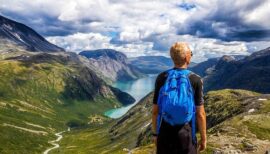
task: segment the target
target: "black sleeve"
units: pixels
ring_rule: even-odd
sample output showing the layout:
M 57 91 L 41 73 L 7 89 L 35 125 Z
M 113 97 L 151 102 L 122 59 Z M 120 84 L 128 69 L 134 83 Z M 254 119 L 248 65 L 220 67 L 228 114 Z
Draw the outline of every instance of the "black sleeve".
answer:
M 164 83 L 166 78 L 165 77 L 165 72 L 163 72 L 159 74 L 156 79 L 155 84 L 154 95 L 153 100 L 153 104 L 157 104 L 159 92 L 160 89 Z
M 194 81 L 193 85 L 194 91 L 194 97 L 195 105 L 198 106 L 203 105 L 204 101 L 203 96 L 203 82 L 200 76 L 196 75 L 192 75 L 194 76 Z

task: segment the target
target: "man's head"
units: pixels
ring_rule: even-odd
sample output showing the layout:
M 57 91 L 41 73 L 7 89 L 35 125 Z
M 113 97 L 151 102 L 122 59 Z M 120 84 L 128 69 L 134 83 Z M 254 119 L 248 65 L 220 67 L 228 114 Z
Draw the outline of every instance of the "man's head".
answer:
M 184 42 L 178 42 L 174 43 L 170 49 L 170 55 L 174 63 L 174 65 L 179 67 L 183 66 L 187 66 L 190 62 L 192 54 L 192 53 L 189 47 L 188 48 L 188 44 Z

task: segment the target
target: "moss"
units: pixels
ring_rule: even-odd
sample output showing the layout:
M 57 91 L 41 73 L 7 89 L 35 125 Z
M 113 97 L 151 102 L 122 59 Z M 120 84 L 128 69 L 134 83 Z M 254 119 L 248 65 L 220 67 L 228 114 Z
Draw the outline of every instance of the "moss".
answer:
M 207 116 L 208 125 L 208 129 L 209 128 L 222 122 L 225 120 L 230 118 L 243 112 L 244 112 L 244 105 L 240 102 L 244 99 L 252 96 L 256 96 L 260 94 L 258 93 L 245 90 L 241 90 L 223 89 L 225 90 L 209 91 L 205 97 L 205 108 Z
M 244 124 L 248 127 L 249 131 L 250 131 L 257 136 L 257 138 L 261 139 L 262 140 L 270 140 L 270 118 L 266 118 L 268 119 L 264 119 L 266 120 L 261 122 L 263 123 L 259 123 L 251 121 L 245 121 Z
M 270 100 L 266 100 L 268 101 L 264 101 L 260 108 L 259 113 L 266 114 L 266 113 L 270 113 Z

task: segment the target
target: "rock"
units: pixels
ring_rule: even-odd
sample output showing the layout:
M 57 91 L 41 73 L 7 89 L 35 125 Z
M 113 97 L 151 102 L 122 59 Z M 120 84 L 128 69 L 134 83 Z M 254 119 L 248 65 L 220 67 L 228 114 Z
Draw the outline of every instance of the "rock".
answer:
M 219 137 L 220 136 L 220 132 L 218 131 L 213 135 Z
M 123 148 L 123 151 L 125 151 L 129 152 L 130 150 L 126 148 Z
M 243 146 L 246 151 L 253 151 L 257 150 L 257 146 L 255 145 L 254 145 L 248 141 L 246 140 L 242 140 L 242 142 Z
M 251 113 L 255 111 L 256 110 L 252 108 L 252 109 L 249 110 L 248 113 Z
M 213 149 L 213 154 L 222 154 L 222 151 L 219 149 L 215 149 L 214 151 Z
M 260 101 L 266 101 L 268 99 L 262 98 L 257 99 Z

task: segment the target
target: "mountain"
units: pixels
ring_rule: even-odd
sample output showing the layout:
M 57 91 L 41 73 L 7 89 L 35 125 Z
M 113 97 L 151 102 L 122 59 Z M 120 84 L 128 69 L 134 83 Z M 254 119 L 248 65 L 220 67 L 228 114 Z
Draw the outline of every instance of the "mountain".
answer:
M 97 50 L 93 50 L 83 51 L 79 53 L 79 55 L 84 56 L 88 59 L 90 63 L 100 69 L 98 70 L 101 71 L 104 76 L 108 78 L 113 82 L 118 81 L 127 81 L 137 79 L 145 75 L 139 71 L 136 67 L 129 64 L 128 64 L 126 55 L 120 52 L 110 49 L 101 49 Z
M 130 64 L 139 68 L 141 72 L 148 74 L 156 74 L 164 71 L 173 67 L 174 65 L 172 60 L 171 59 L 164 56 L 141 56 L 137 57 L 129 58 L 128 61 Z M 197 64 L 193 62 L 188 66 L 191 67 L 192 67 Z
M 10 57 L 4 60 L 0 60 L 0 123 L 0 145 L 1 143 L 0 153 L 14 153 L 18 152 L 23 153 L 33 152 L 34 153 L 40 153 L 52 145 L 47 142 L 55 138 L 54 133 L 60 131 L 67 129 L 67 127 L 84 127 L 94 117 L 98 116 L 104 119 L 109 119 L 102 115 L 107 110 L 125 105 L 132 104 L 135 100 L 130 95 L 106 84 L 103 80 L 98 77 L 94 71 L 83 65 L 79 60 L 80 56 L 74 58 L 73 54 L 66 53 L 56 54 L 41 53 L 37 54 L 32 54 Z
M 198 65 L 196 65 L 192 67 L 190 67 L 190 70 L 194 72 L 202 77 L 206 76 L 206 75 L 210 73 L 208 72 L 211 72 L 213 68 L 216 64 L 218 62 L 219 58 L 211 58 L 207 60 L 197 64 Z
M 173 63 L 171 59 L 163 56 L 138 56 L 140 57 L 129 58 L 129 60 L 128 60 L 130 64 L 136 66 L 143 72 L 149 74 L 153 74 L 161 72 L 170 68 L 173 67 Z
M 203 79 L 205 84 L 205 91 L 207 91 L 227 88 L 238 89 L 243 89 L 255 91 L 263 93 L 270 93 L 270 48 L 269 48 L 256 52 L 237 61 L 233 56 L 225 56 L 221 57 L 211 68 Z
M 0 43 L 3 44 L 9 43 L 10 44 L 14 44 L 22 47 L 28 51 L 37 52 L 37 51 L 50 52 L 56 52 L 63 51 L 65 50 L 49 42 L 44 38 L 32 29 L 29 27 L 21 23 L 11 20 L 0 15 Z
M 190 66 L 190 70 L 191 70 L 196 73 L 202 77 L 207 76 L 205 75 L 211 74 L 211 73 L 214 69 L 215 65 L 217 64 L 221 57 L 216 57 L 218 58 L 211 58 L 205 61 L 198 63 L 195 65 Z M 230 59 L 231 58 L 237 61 L 244 59 L 247 56 L 243 55 L 230 55 Z
M 55 133 L 66 130 L 70 127 L 71 129 L 87 127 L 92 120 L 101 119 L 108 121 L 112 120 L 104 115 L 105 111 L 134 103 L 135 99 L 127 93 L 124 92 L 107 84 L 102 78 L 102 73 L 98 71 L 96 67 L 87 61 L 87 59 L 74 53 L 66 52 L 60 48 L 46 41 L 45 39 L 30 28 L 24 25 L 0 16 L 0 102 L 0 153 L 41 153 L 53 145 L 47 141 L 55 140 Z M 32 52 L 34 51 L 43 51 L 41 52 Z

